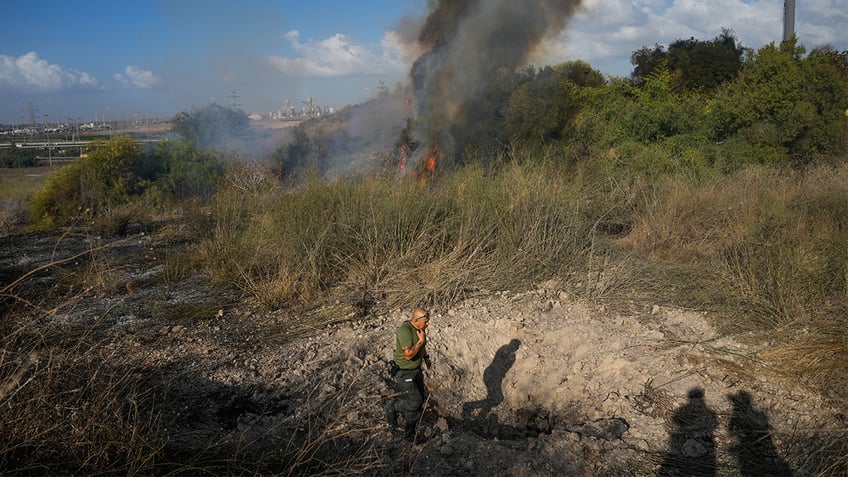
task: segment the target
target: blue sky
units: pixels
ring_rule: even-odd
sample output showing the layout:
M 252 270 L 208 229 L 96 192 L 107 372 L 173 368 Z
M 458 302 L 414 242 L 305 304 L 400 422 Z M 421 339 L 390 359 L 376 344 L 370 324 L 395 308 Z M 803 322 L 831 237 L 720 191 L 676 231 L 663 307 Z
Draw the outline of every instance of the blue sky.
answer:
M 0 123 L 28 123 L 30 106 L 39 121 L 57 122 L 79 117 L 86 122 L 105 115 L 109 120 L 141 115 L 168 116 L 212 103 L 227 104 L 238 103 L 246 112 L 268 112 L 281 109 L 286 99 L 297 105 L 311 96 L 320 105 L 336 107 L 363 101 L 375 93 L 381 81 L 389 87 L 404 79 L 416 55 L 398 39 L 414 30 L 414 20 L 426 14 L 428 0 L 244 0 L 234 1 L 212 0 L 38 0 L 0 0 L 0 15 L 5 21 L 0 33 Z M 781 39 L 783 0 L 583 0 L 584 10 L 572 19 L 567 30 L 547 44 L 543 55 L 533 60 L 536 65 L 582 59 L 608 75 L 627 76 L 632 68 L 628 60 L 633 51 L 645 45 L 666 44 L 680 38 L 712 39 L 729 27 L 745 47 L 757 48 Z M 796 30 L 800 43 L 809 49 L 825 44 L 848 50 L 848 0 L 796 0 Z

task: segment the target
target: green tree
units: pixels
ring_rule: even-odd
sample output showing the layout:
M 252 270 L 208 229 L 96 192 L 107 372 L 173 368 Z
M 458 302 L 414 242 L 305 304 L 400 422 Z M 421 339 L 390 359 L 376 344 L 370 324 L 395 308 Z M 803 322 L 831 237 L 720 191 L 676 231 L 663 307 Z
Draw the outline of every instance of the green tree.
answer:
M 576 60 L 563 63 L 559 65 L 555 66 L 555 70 L 565 78 L 569 80 L 577 86 L 582 87 L 600 87 L 605 85 L 606 81 L 604 75 L 599 71 L 591 67 L 591 65 L 581 60 Z
M 675 86 L 685 90 L 712 89 L 735 78 L 743 66 L 745 49 L 740 45 L 732 32 L 724 28 L 721 34 L 712 40 L 703 41 L 692 38 L 685 40 L 679 39 L 671 43 L 667 51 L 662 45 L 656 45 L 652 48 L 644 47 L 631 54 L 631 63 L 635 67 L 630 77 L 638 84 L 643 84 L 646 78 L 656 69 L 665 65 L 672 73 Z
M 247 136 L 249 129 L 249 119 L 243 111 L 227 108 L 216 104 L 212 104 L 205 107 L 177 114 L 172 121 L 173 130 L 200 148 L 216 148 L 224 146 L 233 141 L 239 141 Z
M 677 84 L 684 89 L 691 90 L 702 88 L 710 89 L 735 78 L 741 69 L 743 64 L 744 48 L 738 45 L 737 41 L 731 31 L 723 29 L 722 34 L 710 41 L 700 41 L 692 39 L 676 41 L 669 46 L 669 67 L 674 74 Z
M 811 51 L 802 64 L 802 70 L 805 78 L 804 85 L 804 95 L 815 109 L 819 120 L 806 130 L 793 144 L 793 149 L 800 154 L 816 154 L 839 155 L 848 151 L 848 121 L 846 121 L 845 112 L 848 108 L 848 50 L 840 52 L 829 46 L 824 46 Z
M 506 125 L 510 138 L 529 144 L 538 145 L 562 139 L 570 135 L 574 118 L 581 105 L 579 90 L 583 87 L 595 87 L 604 85 L 604 76 L 582 61 L 574 61 L 551 67 L 546 67 L 533 74 L 527 74 L 530 78 L 515 89 L 510 97 Z
M 653 47 L 644 46 L 632 53 L 630 62 L 635 67 L 631 73 L 631 79 L 635 84 L 639 85 L 643 84 L 645 78 L 654 70 L 665 62 L 668 57 L 668 53 L 665 47 L 656 43 Z
M 34 149 L 26 149 L 15 147 L 0 149 L 0 167 L 13 168 L 32 167 L 36 165 L 36 153 Z
M 826 64 L 833 67 L 835 73 L 842 81 L 848 81 L 848 50 L 839 51 L 829 45 L 825 45 L 812 50 L 808 57 L 809 59 Z
M 839 67 L 817 54 L 804 59 L 804 49 L 793 40 L 776 45 L 772 42 L 750 56 L 736 81 L 721 90 L 709 104 L 709 136 L 718 142 L 738 135 L 753 148 L 753 155 L 750 159 L 756 162 L 772 162 L 792 158 L 796 161 L 807 162 L 820 152 L 836 151 L 845 140 L 838 137 L 845 131 L 838 126 L 845 117 L 839 117 L 840 103 L 844 102 L 846 87 L 840 76 Z

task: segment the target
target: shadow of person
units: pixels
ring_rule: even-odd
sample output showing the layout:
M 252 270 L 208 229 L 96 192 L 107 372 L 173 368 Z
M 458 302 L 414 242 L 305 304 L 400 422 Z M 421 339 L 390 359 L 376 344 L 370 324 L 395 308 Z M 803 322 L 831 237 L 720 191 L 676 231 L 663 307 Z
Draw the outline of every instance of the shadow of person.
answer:
M 504 401 L 502 386 L 506 374 L 515 362 L 515 354 L 520 345 L 520 340 L 516 339 L 512 339 L 508 344 L 504 345 L 497 350 L 492 362 L 484 371 L 483 376 L 483 380 L 487 390 L 487 394 L 485 398 L 481 400 L 467 402 L 463 404 L 462 415 L 463 419 L 467 421 L 471 419 L 473 410 L 479 409 L 475 419 L 482 421 L 489 420 L 489 415 L 494 408 Z
M 741 477 L 766 475 L 777 477 L 792 476 L 793 472 L 789 466 L 779 455 L 773 444 L 770 433 L 768 416 L 753 407 L 751 395 L 745 391 L 741 391 L 727 396 L 733 408 L 728 425 L 729 432 L 735 439 L 735 443 L 731 446 L 730 451 L 737 461 Z
M 717 416 L 706 404 L 704 397 L 704 390 L 698 386 L 689 390 L 687 403 L 677 409 L 672 418 L 674 430 L 670 437 L 668 451 L 664 457 L 659 474 L 661 476 L 683 476 L 712 477 L 716 475 L 716 449 L 714 437 L 714 432 L 717 426 Z

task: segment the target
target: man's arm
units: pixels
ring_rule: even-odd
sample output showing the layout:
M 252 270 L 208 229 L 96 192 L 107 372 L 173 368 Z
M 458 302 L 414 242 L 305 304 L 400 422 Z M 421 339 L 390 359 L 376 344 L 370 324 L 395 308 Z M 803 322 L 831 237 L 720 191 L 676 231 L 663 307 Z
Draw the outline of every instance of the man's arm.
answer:
M 404 358 L 408 360 L 412 360 L 419 352 L 424 346 L 426 342 L 426 334 L 424 330 L 416 330 L 418 341 L 411 347 L 406 347 L 402 348 Z
M 423 346 L 423 342 L 420 341 L 411 347 L 401 349 L 403 350 L 404 358 L 408 360 L 412 360 L 416 356 Z

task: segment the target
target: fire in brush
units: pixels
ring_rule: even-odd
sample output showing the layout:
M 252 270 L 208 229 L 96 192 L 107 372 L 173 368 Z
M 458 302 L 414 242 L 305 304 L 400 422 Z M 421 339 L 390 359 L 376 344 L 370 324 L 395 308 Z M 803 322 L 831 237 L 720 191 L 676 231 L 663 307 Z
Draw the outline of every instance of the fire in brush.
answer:
M 433 142 L 427 154 L 418 162 L 418 166 L 416 171 L 416 175 L 421 185 L 425 185 L 436 177 L 436 173 L 437 164 L 442 158 L 444 154 L 440 151 L 437 143 Z
M 430 2 L 431 8 L 414 41 L 415 49 L 422 52 L 413 64 L 410 73 L 412 96 L 411 112 L 414 125 L 409 134 L 407 157 L 417 156 L 423 164 L 414 172 L 435 175 L 436 164 L 442 169 L 469 143 L 479 144 L 486 135 L 485 125 L 497 115 L 497 99 L 492 97 L 501 71 L 516 71 L 541 55 L 547 40 L 553 39 L 562 33 L 572 15 L 580 8 L 581 0 L 439 0 Z M 415 151 L 415 143 L 425 147 L 427 151 Z

